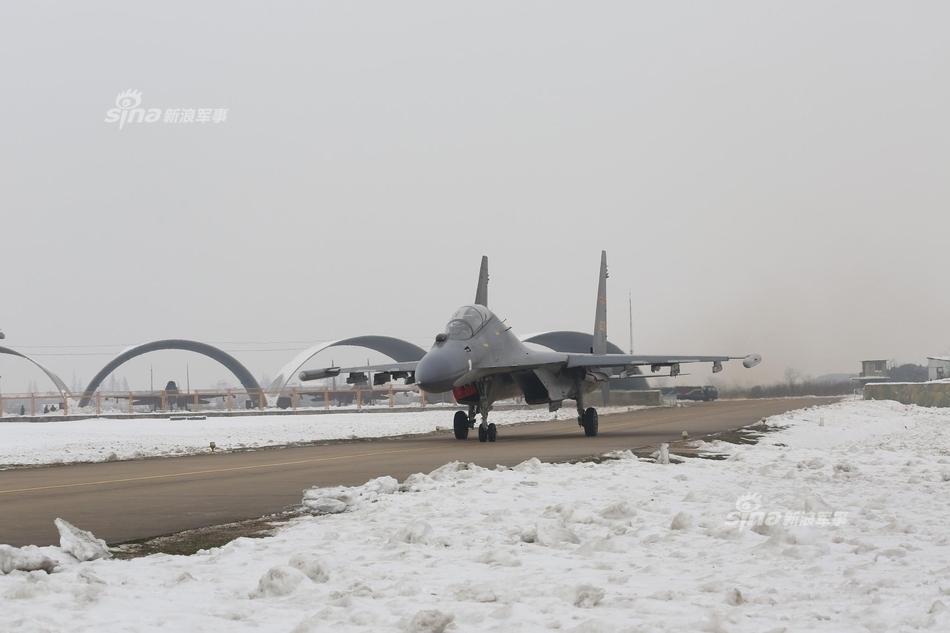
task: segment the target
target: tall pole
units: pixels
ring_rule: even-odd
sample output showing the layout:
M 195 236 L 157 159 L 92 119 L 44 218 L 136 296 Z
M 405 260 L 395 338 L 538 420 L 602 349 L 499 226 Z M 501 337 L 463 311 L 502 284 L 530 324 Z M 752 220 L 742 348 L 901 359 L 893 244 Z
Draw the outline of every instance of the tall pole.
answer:
M 150 391 L 154 391 L 154 370 L 152 365 L 150 365 L 149 369 L 150 373 L 150 377 L 149 388 Z
M 190 369 L 189 364 L 186 364 L 186 391 L 190 393 Z
M 633 328 L 632 305 L 632 292 L 628 292 L 629 316 L 629 352 L 631 355 L 634 353 L 633 336 Z

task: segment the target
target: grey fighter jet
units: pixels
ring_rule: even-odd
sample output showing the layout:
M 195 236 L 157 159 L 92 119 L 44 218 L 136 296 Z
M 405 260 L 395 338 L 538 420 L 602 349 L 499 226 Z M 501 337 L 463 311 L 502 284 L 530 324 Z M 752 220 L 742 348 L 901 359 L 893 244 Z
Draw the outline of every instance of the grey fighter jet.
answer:
M 606 388 L 609 377 L 634 375 L 637 367 L 650 367 L 654 376 L 677 376 L 683 363 L 711 363 L 714 372 L 722 371 L 723 361 L 742 360 L 744 366 L 750 369 L 761 362 L 761 356 L 641 355 L 607 354 L 606 295 L 607 266 L 606 253 L 602 251 L 593 341 L 590 353 L 565 353 L 529 347 L 512 332 L 511 328 L 487 308 L 488 260 L 483 256 L 474 304 L 462 306 L 452 315 L 443 332 L 437 334 L 431 348 L 420 360 L 351 368 L 334 367 L 300 372 L 299 377 L 303 382 L 346 373 L 364 380 L 367 373 L 375 372 L 374 385 L 401 378 L 416 383 L 423 391 L 433 393 L 452 392 L 457 402 L 468 407 L 455 413 L 454 430 L 456 439 L 466 440 L 479 415 L 478 438 L 480 442 L 495 442 L 497 435 L 496 425 L 488 422 L 489 412 L 496 401 L 522 395 L 528 404 L 549 404 L 550 411 L 558 410 L 563 400 L 575 400 L 578 414 L 577 421 L 587 437 L 598 435 L 598 414 L 594 407 L 585 407 L 585 395 L 600 385 Z M 657 374 L 662 368 L 669 368 L 669 374 Z

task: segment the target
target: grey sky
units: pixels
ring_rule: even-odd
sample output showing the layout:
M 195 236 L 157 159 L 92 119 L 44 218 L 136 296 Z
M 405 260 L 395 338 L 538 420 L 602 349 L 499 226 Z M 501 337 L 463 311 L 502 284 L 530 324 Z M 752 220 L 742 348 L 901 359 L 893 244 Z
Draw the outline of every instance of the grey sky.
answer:
M 260 349 L 304 347 L 281 343 L 371 333 L 404 336 L 426 346 L 456 306 L 472 299 L 479 255 L 491 256 L 491 306 L 521 333 L 556 328 L 591 329 L 599 249 L 609 250 L 610 338 L 626 347 L 627 290 L 633 290 L 637 349 L 642 352 L 763 353 L 766 362 L 753 372 L 727 369 L 734 379 L 779 380 L 788 365 L 810 374 L 855 370 L 861 357 L 922 361 L 925 354 L 950 351 L 950 295 L 946 291 L 950 154 L 950 5 L 944 2 L 718 2 L 714 3 L 482 2 L 123 3 L 9 2 L 0 7 L 0 54 L 4 61 L 0 159 L 2 225 L 0 324 L 11 346 L 29 352 L 103 354 L 41 357 L 69 383 L 73 373 L 87 380 L 121 345 L 170 336 L 228 342 L 264 342 Z M 228 120 L 220 124 L 138 124 L 120 130 L 103 120 L 120 90 L 141 89 L 144 107 L 228 107 Z M 256 374 L 273 373 L 294 351 L 235 352 Z M 0 359 L 4 391 L 23 389 L 34 375 L 20 361 Z M 180 379 L 187 354 L 156 355 L 157 376 Z M 225 374 L 211 363 L 192 361 L 192 384 L 211 384 Z M 133 386 L 142 386 L 144 361 L 125 372 Z M 63 349 L 80 344 L 110 344 L 105 348 Z

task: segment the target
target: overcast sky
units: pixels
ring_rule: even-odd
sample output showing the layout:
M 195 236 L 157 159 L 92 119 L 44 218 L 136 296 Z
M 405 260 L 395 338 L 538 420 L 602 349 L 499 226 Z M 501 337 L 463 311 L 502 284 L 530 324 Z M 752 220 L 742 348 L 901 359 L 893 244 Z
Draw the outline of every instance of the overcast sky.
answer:
M 221 343 L 259 375 L 272 374 L 306 342 L 374 332 L 408 338 L 426 347 L 458 305 L 472 300 L 479 255 L 491 258 L 490 306 L 521 333 L 552 329 L 592 329 L 599 250 L 609 251 L 609 334 L 627 347 L 627 294 L 633 292 L 636 350 L 645 353 L 763 353 L 766 362 L 752 372 L 730 365 L 726 377 L 751 381 L 781 380 L 787 366 L 811 374 L 856 370 L 862 357 L 922 362 L 927 354 L 950 352 L 950 296 L 946 284 L 950 241 L 950 4 L 943 2 L 480 2 L 114 2 L 6 2 L 0 9 L 0 55 L 4 61 L 0 105 L 0 325 L 10 346 L 34 354 L 67 380 L 88 378 L 124 345 L 173 336 Z M 106 112 L 125 89 L 139 90 L 144 108 L 228 109 L 226 122 L 106 124 Z M 156 365 L 156 380 L 184 379 L 182 365 L 190 362 L 192 386 L 211 385 L 227 372 L 180 351 L 147 357 L 120 370 L 134 387 L 144 387 L 145 366 Z M 23 390 L 38 375 L 17 359 L 0 357 L 3 391 Z

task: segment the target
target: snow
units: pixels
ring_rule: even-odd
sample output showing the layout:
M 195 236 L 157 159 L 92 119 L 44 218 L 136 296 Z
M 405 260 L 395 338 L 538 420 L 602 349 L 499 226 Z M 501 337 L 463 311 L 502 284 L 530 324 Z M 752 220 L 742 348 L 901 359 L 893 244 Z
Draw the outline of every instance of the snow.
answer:
M 34 546 L 28 546 L 17 549 L 7 545 L 0 545 L 0 573 L 7 574 L 15 570 L 24 571 L 40 571 L 51 572 L 56 567 L 57 563 L 54 559 L 46 555 L 41 548 Z
M 43 547 L 29 546 L 14 548 L 7 545 L 0 545 L 0 574 L 9 574 L 15 571 L 27 572 L 38 571 L 50 573 L 63 566 L 86 561 L 111 558 L 112 554 L 104 540 L 97 538 L 89 532 L 78 528 L 59 517 L 53 521 L 60 534 L 60 546 L 47 546 Z
M 209 452 L 210 443 L 214 442 L 217 450 L 241 450 L 308 442 L 427 433 L 452 427 L 453 410 L 443 409 L 422 412 L 383 412 L 216 417 L 198 420 L 142 419 L 119 420 L 102 418 L 35 423 L 25 422 L 0 422 L 0 468 L 78 462 L 100 462 L 163 456 L 177 456 Z M 574 416 L 573 408 L 552 413 L 545 409 L 493 410 L 489 421 L 502 425 Z M 644 408 L 633 406 L 601 408 L 602 415 Z
M 111 554 L 105 541 L 97 538 L 90 532 L 76 527 L 61 518 L 55 518 L 54 523 L 60 533 L 60 548 L 79 561 L 88 561 L 103 558 L 110 558 Z
M 767 420 L 775 429 L 754 445 L 714 444 L 725 460 L 686 458 L 680 463 L 660 464 L 619 451 L 600 463 L 544 464 L 533 458 L 514 468 L 487 469 L 456 462 L 400 482 L 383 477 L 354 488 L 316 488 L 305 492 L 305 504 L 315 515 L 296 518 L 268 538 L 240 538 L 227 545 L 190 556 L 154 555 L 137 559 L 64 562 L 54 573 L 15 571 L 0 577 L 1 625 L 16 631 L 338 631 L 684 631 L 950 631 L 950 412 L 881 401 L 858 401 L 802 410 Z M 341 512 L 324 514 L 315 500 L 334 499 L 344 506 Z

